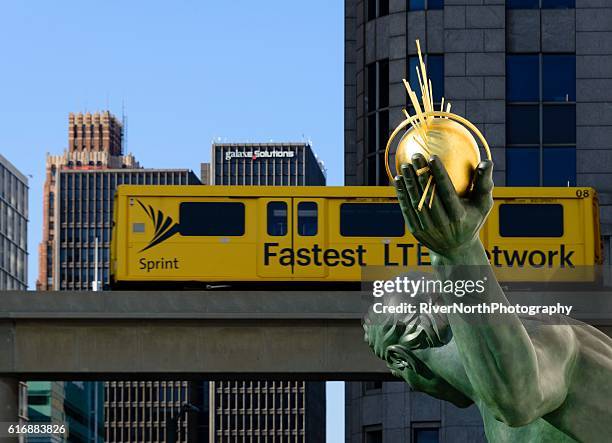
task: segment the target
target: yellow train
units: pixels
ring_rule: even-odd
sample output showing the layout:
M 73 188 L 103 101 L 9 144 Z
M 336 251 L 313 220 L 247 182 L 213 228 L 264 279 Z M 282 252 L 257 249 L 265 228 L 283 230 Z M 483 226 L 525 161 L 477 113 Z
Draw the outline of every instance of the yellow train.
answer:
M 119 186 L 114 203 L 114 222 L 111 251 L 111 273 L 114 286 L 142 285 L 147 283 L 189 286 L 194 282 L 217 285 L 261 282 L 360 282 L 364 266 L 409 266 L 430 264 L 428 252 L 407 232 L 393 189 L 387 187 L 139 186 Z M 597 197 L 592 188 L 496 188 L 494 192 L 495 205 L 481 234 L 492 264 L 501 271 L 513 271 L 499 278 L 503 280 L 533 280 L 555 278 L 559 270 L 588 269 L 602 262 Z M 529 274 L 530 270 L 546 270 L 547 275 Z

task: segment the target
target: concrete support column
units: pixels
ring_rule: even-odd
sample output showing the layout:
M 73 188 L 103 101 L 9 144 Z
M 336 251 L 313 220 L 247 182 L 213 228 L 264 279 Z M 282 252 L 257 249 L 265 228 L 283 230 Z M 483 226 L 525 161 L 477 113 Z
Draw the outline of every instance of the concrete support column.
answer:
M 9 378 L 0 378 L 0 442 L 5 443 L 14 443 L 18 442 L 18 437 L 6 437 L 9 424 L 17 424 L 19 420 L 18 414 L 19 408 L 19 382 L 17 379 Z

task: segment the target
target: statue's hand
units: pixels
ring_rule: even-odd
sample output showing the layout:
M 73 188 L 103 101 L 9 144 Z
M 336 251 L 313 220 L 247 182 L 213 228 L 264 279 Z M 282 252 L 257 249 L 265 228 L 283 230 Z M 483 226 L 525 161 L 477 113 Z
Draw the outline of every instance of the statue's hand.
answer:
M 433 156 L 428 163 L 421 154 L 415 154 L 412 159 L 412 164 L 401 165 L 401 175 L 394 178 L 399 201 L 407 226 L 416 239 L 432 251 L 444 257 L 448 257 L 461 252 L 462 248 L 474 242 L 493 204 L 492 193 L 493 186 L 492 175 L 492 162 L 488 160 L 480 162 L 474 173 L 474 185 L 472 190 L 464 199 L 458 196 L 444 166 L 438 157 Z M 425 203 L 419 212 L 418 205 L 431 174 L 433 178 Z M 432 184 L 436 184 L 435 195 L 430 209 L 429 205 Z M 418 176 L 415 171 L 428 166 L 429 170 Z

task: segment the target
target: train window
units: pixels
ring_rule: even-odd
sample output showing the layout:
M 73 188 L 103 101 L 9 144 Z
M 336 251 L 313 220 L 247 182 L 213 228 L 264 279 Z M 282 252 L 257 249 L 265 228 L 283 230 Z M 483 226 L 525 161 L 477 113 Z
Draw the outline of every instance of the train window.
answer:
M 340 232 L 342 236 L 349 237 L 402 237 L 405 233 L 405 226 L 403 216 L 399 205 L 394 203 L 343 203 L 340 208 Z
M 267 203 L 267 233 L 271 236 L 285 236 L 287 233 L 287 204 L 284 202 L 276 201 Z
M 563 237 L 563 206 L 559 204 L 501 204 L 499 210 L 499 231 L 501 237 Z
M 243 203 L 235 202 L 186 202 L 180 204 L 180 214 L 179 231 L 181 236 L 240 236 L 244 235 L 245 229 L 245 207 Z
M 301 236 L 313 236 L 317 235 L 318 229 L 318 210 L 316 202 L 298 202 L 297 213 L 298 234 Z

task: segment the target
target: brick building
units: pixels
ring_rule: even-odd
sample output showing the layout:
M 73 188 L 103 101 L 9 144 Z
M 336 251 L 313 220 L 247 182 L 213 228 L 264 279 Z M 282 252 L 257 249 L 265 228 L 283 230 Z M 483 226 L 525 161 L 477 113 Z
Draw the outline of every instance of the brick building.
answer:
M 37 280 L 37 290 L 50 290 L 59 288 L 59 284 L 54 271 L 54 256 L 58 251 L 54 251 L 56 229 L 57 179 L 59 171 L 71 170 L 86 171 L 116 169 L 129 169 L 140 168 L 132 155 L 123 155 L 121 144 L 123 131 L 122 125 L 109 111 L 100 113 L 69 114 L 68 137 L 68 147 L 62 155 L 47 155 L 46 164 L 45 180 L 43 192 L 43 234 L 41 243 L 39 247 L 39 276 Z
M 190 170 L 143 169 L 131 154 L 123 155 L 123 125 L 109 112 L 92 114 L 70 114 L 68 129 L 68 149 L 61 155 L 48 155 L 44 188 L 43 238 L 39 252 L 39 278 L 37 284 L 38 290 L 93 290 L 96 274 L 101 287 L 110 282 L 110 248 L 114 191 L 120 184 L 173 185 L 199 184 L 197 177 Z M 183 381 L 122 381 L 105 383 L 87 382 L 35 382 L 29 384 L 30 412 L 42 421 L 46 418 L 59 417 L 70 425 L 69 441 L 141 441 L 148 436 L 150 441 L 165 441 L 168 418 L 176 414 L 183 401 L 195 401 L 197 386 Z M 179 442 L 187 442 L 190 432 L 198 432 L 197 426 L 187 418 L 180 423 Z

